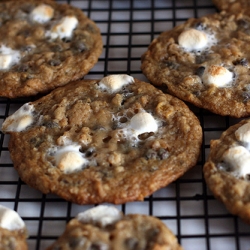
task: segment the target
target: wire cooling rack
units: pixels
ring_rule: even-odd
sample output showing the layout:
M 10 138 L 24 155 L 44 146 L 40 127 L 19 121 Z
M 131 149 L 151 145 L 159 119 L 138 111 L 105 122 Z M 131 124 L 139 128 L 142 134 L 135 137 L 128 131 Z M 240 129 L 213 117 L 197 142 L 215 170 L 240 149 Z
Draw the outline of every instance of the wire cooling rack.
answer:
M 250 249 L 250 227 L 234 216 L 230 215 L 223 205 L 213 197 L 207 188 L 202 175 L 202 167 L 208 155 L 210 140 L 219 138 L 222 132 L 231 125 L 239 121 L 228 117 L 222 117 L 194 107 L 189 106 L 199 118 L 203 129 L 203 141 L 200 158 L 196 166 L 178 180 L 148 197 L 142 202 L 131 202 L 117 207 L 125 213 L 140 213 L 152 215 L 161 219 L 173 232 L 177 237 L 184 249 L 201 250 L 235 249 L 240 250 Z M 99 61 L 86 77 L 99 79 L 106 75 L 120 73 L 125 73 L 142 80 L 147 81 L 140 69 L 140 58 L 154 37 L 158 36 L 160 32 L 167 30 L 191 17 L 198 17 L 217 11 L 210 0 L 175 0 L 128 0 L 124 1 L 118 0 L 105 1 L 87 0 L 71 1 L 56 1 L 60 3 L 68 3 L 81 9 L 88 16 L 95 21 L 101 30 L 104 45 L 104 49 Z M 16 210 L 24 220 L 30 235 L 28 241 L 29 249 L 41 250 L 46 248 L 63 232 L 66 222 L 80 212 L 93 206 L 81 206 L 67 202 L 54 195 L 44 195 L 28 186 L 21 181 L 13 167 L 8 150 L 8 136 L 1 133 L 0 144 L 0 204 Z M 23 104 L 31 99 L 19 99 L 11 100 L 3 98 L 0 101 L 0 123 Z

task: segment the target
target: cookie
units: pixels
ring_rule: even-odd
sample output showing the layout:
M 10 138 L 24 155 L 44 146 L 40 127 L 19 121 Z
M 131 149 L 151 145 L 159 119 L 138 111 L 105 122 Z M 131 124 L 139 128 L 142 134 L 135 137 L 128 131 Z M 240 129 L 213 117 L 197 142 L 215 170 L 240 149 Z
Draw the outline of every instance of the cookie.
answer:
M 213 193 L 215 197 L 223 202 L 228 210 L 233 214 L 238 216 L 248 223 L 250 223 L 250 170 L 249 166 L 250 164 L 250 119 L 244 119 L 237 124 L 230 127 L 223 133 L 220 139 L 211 141 L 210 153 L 207 161 L 204 166 L 204 176 L 207 184 Z
M 143 82 L 127 75 L 111 75 L 99 80 L 83 80 L 71 83 L 57 89 L 39 100 L 25 104 L 5 120 L 2 126 L 3 131 L 10 134 L 9 151 L 15 167 L 23 181 L 45 193 L 54 193 L 70 201 L 80 204 L 93 204 L 105 202 L 116 203 L 124 203 L 128 201 L 141 200 L 155 191 L 175 180 L 196 164 L 199 155 L 202 136 L 200 124 L 197 118 L 182 101 L 164 93 L 148 83 Z
M 250 94 L 249 81 L 250 69 L 249 65 L 250 57 L 250 50 L 248 45 L 250 40 L 249 30 L 250 26 L 250 18 L 241 14 L 235 15 L 231 15 L 224 13 L 217 13 L 199 18 L 191 18 L 184 23 L 168 31 L 164 32 L 152 41 L 147 50 L 142 56 L 142 63 L 141 67 L 143 72 L 152 84 L 163 87 L 171 94 L 200 108 L 206 109 L 214 113 L 225 116 L 240 117 L 246 117 L 250 115 Z
M 0 250 L 24 250 L 28 249 L 26 240 L 27 236 L 27 232 L 25 224 L 17 212 L 1 205 L 0 206 Z
M 39 93 L 46 93 L 55 88 L 66 84 L 70 81 L 79 79 L 86 75 L 95 64 L 102 51 L 102 39 L 99 29 L 94 22 L 87 18 L 80 9 L 66 4 L 61 4 L 48 0 L 41 1 L 31 0 L 21 0 L 14 3 L 12 1 L 0 2 L 0 30 L 1 34 L 0 45 L 0 96 L 5 97 L 12 98 L 35 95 Z
M 221 11 L 223 10 L 227 12 L 236 13 L 243 12 L 246 14 L 250 14 L 250 1 L 248 0 L 213 0 L 214 5 Z
M 149 250 L 161 250 L 165 249 L 172 250 L 181 250 L 182 248 L 178 243 L 176 238 L 163 222 L 156 218 L 156 217 L 138 214 L 132 214 L 124 215 L 115 207 L 101 205 L 78 214 L 76 217 L 69 221 L 63 234 L 58 238 L 54 244 L 50 246 L 47 250 L 62 249 L 60 250 L 81 249 L 85 250 L 92 249 L 100 249 L 105 250 L 109 249 L 130 250 L 148 249 Z

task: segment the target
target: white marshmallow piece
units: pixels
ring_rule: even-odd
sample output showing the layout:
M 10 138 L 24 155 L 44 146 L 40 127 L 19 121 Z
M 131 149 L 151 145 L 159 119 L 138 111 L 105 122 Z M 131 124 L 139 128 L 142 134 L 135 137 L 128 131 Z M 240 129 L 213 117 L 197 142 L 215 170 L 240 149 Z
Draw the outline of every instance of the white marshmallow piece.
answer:
M 194 50 L 196 51 L 201 50 L 207 47 L 209 40 L 207 34 L 202 31 L 201 31 L 194 29 L 190 28 L 192 29 L 185 30 L 179 35 L 178 40 L 178 44 L 182 47 L 188 51 L 192 51 Z
M 86 165 L 88 161 L 84 158 L 83 154 L 79 152 L 80 146 L 78 145 L 69 145 L 61 148 L 55 152 L 55 156 L 54 157 L 56 162 L 56 166 L 60 169 L 65 173 L 71 173 L 80 170 Z
M 11 231 L 15 230 L 19 230 L 24 228 L 25 227 L 25 223 L 24 222 L 18 214 L 18 213 L 13 210 L 10 209 L 1 205 L 0 206 L 0 227 Z
M 145 133 L 154 132 L 156 132 L 158 129 L 158 125 L 156 121 L 153 116 L 149 113 L 145 112 L 139 112 L 131 118 L 130 122 L 130 126 L 133 131 L 138 135 Z
M 76 17 L 74 16 L 66 16 L 61 19 L 60 22 L 53 26 L 51 31 L 50 35 L 52 39 L 55 39 L 59 37 L 60 39 L 67 38 L 71 38 L 72 36 L 73 30 L 77 27 L 78 23 L 78 21 Z
M 40 23 L 45 23 L 52 19 L 54 15 L 54 10 L 51 6 L 44 4 L 42 4 L 33 9 L 29 16 L 31 20 Z
M 229 70 L 222 66 L 215 65 L 211 65 L 206 67 L 202 76 L 202 80 L 204 84 L 210 85 L 214 85 L 217 87 L 224 87 L 229 84 L 233 81 L 233 73 L 229 71 Z
M 78 214 L 76 218 L 77 218 L 77 220 L 83 223 L 97 223 L 104 227 L 108 225 L 110 225 L 114 223 L 122 218 L 122 214 L 116 207 L 104 205 L 100 205 Z
M 8 117 L 6 119 L 3 123 L 2 126 L 2 130 L 5 132 L 20 132 L 24 130 L 33 123 L 34 119 L 32 112 L 33 112 L 34 108 L 34 106 L 28 103 L 26 103 L 21 107 L 14 113 Z
M 248 149 L 250 149 L 250 122 L 248 123 L 247 123 L 238 128 L 235 132 L 235 136 L 238 141 L 242 142 L 244 146 Z
M 8 69 L 13 65 L 19 62 L 21 57 L 20 54 L 20 52 L 16 50 L 12 50 L 12 49 L 3 45 L 0 48 L 0 70 L 4 70 Z
M 241 146 L 230 147 L 224 154 L 223 157 L 223 161 L 227 163 L 231 166 L 233 171 L 232 171 L 236 176 L 241 177 L 245 179 L 247 179 L 247 175 L 249 175 L 250 173 L 250 153 L 245 147 Z
M 119 91 L 122 87 L 134 82 L 134 78 L 131 76 L 124 74 L 120 74 L 118 75 L 112 75 L 104 77 L 99 83 L 99 86 L 104 89 L 107 90 L 112 93 L 115 92 Z

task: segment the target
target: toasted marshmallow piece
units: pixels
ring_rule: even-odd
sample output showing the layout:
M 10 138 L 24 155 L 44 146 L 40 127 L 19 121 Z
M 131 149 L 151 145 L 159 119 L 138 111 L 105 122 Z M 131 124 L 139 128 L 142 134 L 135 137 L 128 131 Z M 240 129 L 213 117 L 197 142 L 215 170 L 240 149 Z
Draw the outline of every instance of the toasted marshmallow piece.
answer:
M 33 123 L 34 119 L 33 115 L 32 113 L 34 109 L 33 105 L 26 103 L 21 107 L 14 113 L 8 117 L 7 117 L 5 121 L 3 122 L 2 127 L 3 132 L 19 132 L 24 130 Z
M 39 5 L 35 8 L 32 11 L 29 16 L 31 20 L 40 23 L 45 23 L 49 21 L 54 15 L 54 10 L 51 6 L 44 4 L 40 4 L 42 5 Z
M 249 149 L 250 147 L 250 123 L 247 123 L 245 124 L 240 127 L 235 131 L 235 135 L 237 140 L 243 143 L 243 145 Z
M 80 145 L 69 145 L 67 146 L 65 146 L 55 152 L 55 156 L 56 166 L 60 169 L 65 173 L 71 173 L 80 170 L 85 164 L 86 166 L 87 161 L 83 156 L 83 154 L 79 152 Z
M 71 38 L 73 31 L 77 26 L 78 25 L 78 21 L 76 17 L 74 16 L 66 16 L 61 19 L 59 23 L 58 23 L 52 27 L 51 33 L 50 35 L 52 39 L 56 39 L 58 36 L 60 39 L 67 38 Z
M 200 50 L 205 48 L 208 44 L 208 38 L 206 34 L 206 33 L 203 32 L 195 29 L 190 28 L 192 29 L 185 30 L 179 35 L 178 40 L 178 44 L 185 49 L 189 51 L 196 50 Z
M 77 220 L 83 223 L 97 223 L 99 224 L 103 227 L 114 223 L 122 218 L 122 214 L 116 207 L 103 205 L 100 205 L 78 214 L 76 218 L 77 218 Z
M 227 163 L 232 167 L 233 173 L 235 173 L 236 176 L 242 177 L 245 179 L 250 173 L 250 153 L 245 147 L 241 146 L 230 147 L 224 154 L 223 157 L 223 161 Z
M 232 82 L 233 78 L 233 73 L 228 70 L 224 67 L 216 65 L 212 65 L 207 67 L 206 67 L 202 76 L 202 80 L 204 84 L 213 85 L 214 85 L 217 87 L 223 87 Z
M 104 77 L 99 83 L 99 86 L 104 89 L 106 89 L 110 92 L 112 93 L 113 92 L 119 91 L 122 87 L 126 85 L 134 82 L 134 78 L 131 76 L 125 74 L 121 74 L 119 75 L 112 75 Z
M 133 131 L 138 135 L 148 132 L 155 132 L 158 130 L 158 126 L 156 121 L 153 116 L 149 113 L 145 112 L 139 112 L 131 118 L 130 122 L 130 126 Z
M 18 213 L 13 210 L 10 209 L 1 205 L 0 206 L 0 227 L 11 231 L 14 230 L 19 230 L 25 227 L 25 223 L 24 222 L 18 214 Z
M 3 70 L 8 69 L 14 64 L 18 63 L 21 57 L 20 54 L 20 52 L 16 50 L 12 50 L 12 49 L 3 45 L 0 48 L 0 70 Z

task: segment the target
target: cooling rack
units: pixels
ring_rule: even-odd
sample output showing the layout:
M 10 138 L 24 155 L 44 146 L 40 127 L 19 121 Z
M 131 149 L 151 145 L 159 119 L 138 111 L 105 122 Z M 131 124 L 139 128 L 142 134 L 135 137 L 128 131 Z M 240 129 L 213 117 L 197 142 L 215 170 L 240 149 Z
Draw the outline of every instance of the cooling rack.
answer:
M 237 217 L 230 215 L 223 205 L 215 199 L 207 188 L 202 175 L 202 168 L 209 152 L 209 143 L 211 139 L 217 139 L 226 128 L 240 120 L 227 117 L 222 117 L 201 109 L 196 108 L 190 105 L 190 107 L 200 120 L 203 131 L 203 142 L 199 160 L 196 166 L 175 182 L 166 187 L 159 190 L 142 202 L 133 202 L 116 206 L 125 213 L 140 213 L 152 215 L 161 219 L 173 232 L 184 249 L 201 250 L 234 249 L 241 250 L 250 249 L 250 227 L 244 223 Z M 147 81 L 140 69 L 140 57 L 154 37 L 158 36 L 160 32 L 167 30 L 191 17 L 198 17 L 217 11 L 210 0 L 175 0 L 112 0 L 108 1 L 86 0 L 56 1 L 60 3 L 68 3 L 81 9 L 88 16 L 95 21 L 101 30 L 104 45 L 104 49 L 99 61 L 86 77 L 99 79 L 106 75 L 120 73 L 125 73 L 142 80 Z M 81 206 L 67 202 L 54 195 L 45 195 L 31 188 L 21 181 L 13 167 L 8 150 L 8 135 L 0 134 L 0 203 L 18 212 L 26 224 L 30 235 L 28 241 L 29 249 L 43 250 L 50 244 L 63 232 L 66 222 L 78 213 L 94 206 Z M 4 98 L 0 98 L 0 123 L 24 103 L 32 99 L 27 98 L 11 100 Z

